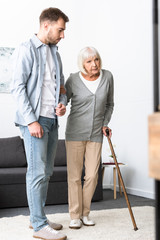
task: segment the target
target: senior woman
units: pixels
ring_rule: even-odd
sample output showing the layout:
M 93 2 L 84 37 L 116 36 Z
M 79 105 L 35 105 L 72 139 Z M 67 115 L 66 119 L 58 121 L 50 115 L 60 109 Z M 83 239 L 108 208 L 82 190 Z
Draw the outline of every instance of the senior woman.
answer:
M 69 227 L 77 229 L 81 227 L 82 223 L 88 226 L 93 226 L 96 224 L 89 217 L 91 201 L 96 187 L 98 178 L 98 171 L 100 163 L 103 135 L 106 135 L 106 129 L 108 128 L 110 132 L 110 138 L 111 136 L 111 131 L 108 126 L 113 110 L 114 103 L 113 102 L 113 78 L 110 71 L 101 69 L 102 64 L 100 55 L 96 49 L 92 47 L 86 47 L 80 51 L 78 58 L 78 64 L 80 71 L 70 75 L 65 85 L 68 102 L 71 100 L 71 109 L 67 120 L 66 133 L 67 166 L 68 174 L 68 184 L 69 210 L 71 221 Z M 84 186 L 81 185 L 81 180 L 83 163 L 85 167 Z

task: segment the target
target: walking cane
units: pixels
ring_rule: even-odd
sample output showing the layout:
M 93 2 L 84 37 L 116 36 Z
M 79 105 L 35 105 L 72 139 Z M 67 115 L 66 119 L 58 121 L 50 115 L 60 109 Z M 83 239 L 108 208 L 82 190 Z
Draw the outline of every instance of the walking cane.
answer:
M 106 129 L 106 133 L 109 144 L 111 151 L 114 161 L 114 162 L 116 166 L 117 171 L 120 181 L 120 182 L 122 186 L 126 201 L 126 202 L 128 206 L 129 211 L 131 218 L 134 228 L 135 231 L 139 230 L 138 229 L 136 225 L 136 224 L 133 214 L 130 203 L 128 197 L 125 187 L 122 177 L 119 166 L 117 162 L 116 156 L 112 145 L 111 139 L 109 137 L 109 131 L 110 130 Z

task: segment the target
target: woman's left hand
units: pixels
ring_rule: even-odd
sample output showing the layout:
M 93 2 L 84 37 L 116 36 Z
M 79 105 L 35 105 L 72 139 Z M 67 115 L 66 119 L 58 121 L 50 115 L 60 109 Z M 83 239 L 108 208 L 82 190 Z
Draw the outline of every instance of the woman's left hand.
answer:
M 106 126 L 102 127 L 102 131 L 105 136 L 107 136 L 106 131 L 107 128 L 109 131 L 109 138 L 111 138 L 112 134 L 112 130 L 108 127 L 104 127 Z

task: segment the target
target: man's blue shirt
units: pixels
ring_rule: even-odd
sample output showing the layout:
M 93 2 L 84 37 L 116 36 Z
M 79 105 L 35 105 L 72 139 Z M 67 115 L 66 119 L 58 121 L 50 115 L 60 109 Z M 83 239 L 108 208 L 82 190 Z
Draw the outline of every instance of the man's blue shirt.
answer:
M 21 44 L 14 52 L 12 57 L 13 63 L 13 70 L 11 88 L 11 92 L 16 100 L 17 106 L 17 110 L 15 120 L 15 124 L 26 126 L 34 121 L 38 121 L 40 112 L 41 98 L 41 90 L 45 71 L 46 59 L 46 45 L 39 40 L 35 34 L 29 41 Z M 66 106 L 66 95 L 62 94 L 60 96 L 60 85 L 64 85 L 64 78 L 62 70 L 62 64 L 60 56 L 57 50 L 57 45 L 50 45 L 51 51 L 56 67 L 56 106 L 60 102 Z

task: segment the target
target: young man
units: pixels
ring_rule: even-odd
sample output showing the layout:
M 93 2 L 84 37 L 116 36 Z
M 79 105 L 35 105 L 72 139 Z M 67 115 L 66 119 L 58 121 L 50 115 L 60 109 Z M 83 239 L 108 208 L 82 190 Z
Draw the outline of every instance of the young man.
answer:
M 47 194 L 49 179 L 53 172 L 53 168 L 58 138 L 58 129 L 57 116 L 64 116 L 66 109 L 66 97 L 64 87 L 64 79 L 62 71 L 62 65 L 59 53 L 58 53 L 56 44 L 64 37 L 65 26 L 69 19 L 62 11 L 56 8 L 48 8 L 43 11 L 40 16 L 40 28 L 38 34 L 33 36 L 29 41 L 21 44 L 19 48 L 16 49 L 13 55 L 13 76 L 11 88 L 11 91 L 17 103 L 17 109 L 15 121 L 16 126 L 19 126 L 24 140 L 27 161 L 28 165 L 26 179 L 27 191 L 27 195 L 30 212 L 30 228 L 34 229 L 33 237 L 43 239 L 51 239 L 62 240 L 67 239 L 65 235 L 57 231 L 61 229 L 63 225 L 50 222 L 46 217 L 44 210 Z

